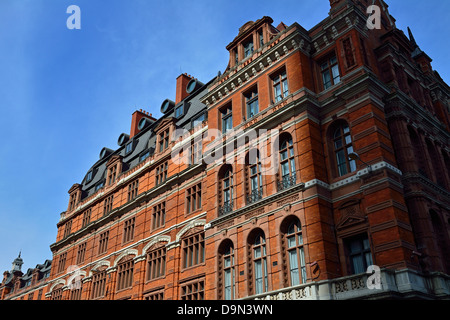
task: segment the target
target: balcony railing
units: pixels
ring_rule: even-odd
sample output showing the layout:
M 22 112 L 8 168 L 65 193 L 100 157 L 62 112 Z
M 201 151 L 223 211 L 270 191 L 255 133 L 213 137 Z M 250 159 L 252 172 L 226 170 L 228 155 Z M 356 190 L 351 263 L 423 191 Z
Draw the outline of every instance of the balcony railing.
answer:
M 262 187 L 254 190 L 250 193 L 246 195 L 246 200 L 247 204 L 250 204 L 262 199 L 263 195 L 263 191 Z
M 278 192 L 279 191 L 281 191 L 291 187 L 295 185 L 296 183 L 296 175 L 295 173 L 291 175 L 286 175 L 282 177 L 282 179 L 277 181 Z
M 224 215 L 233 211 L 233 200 L 232 202 L 231 200 L 226 202 L 221 206 L 219 206 L 219 216 L 220 216 Z

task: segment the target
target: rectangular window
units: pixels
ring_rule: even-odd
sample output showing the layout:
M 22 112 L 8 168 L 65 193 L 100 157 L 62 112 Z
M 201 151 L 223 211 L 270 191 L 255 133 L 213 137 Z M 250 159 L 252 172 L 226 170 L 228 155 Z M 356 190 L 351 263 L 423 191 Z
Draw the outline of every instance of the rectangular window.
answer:
M 126 145 L 125 150 L 125 154 L 130 154 L 128 153 L 132 152 L 133 146 L 133 141 L 132 141 L 127 144 Z
M 232 105 L 230 104 L 220 110 L 221 119 L 222 127 L 222 133 L 225 133 L 233 128 L 232 115 Z
M 178 106 L 175 110 L 175 117 L 177 118 L 181 117 L 184 113 L 184 105 L 182 105 Z
M 92 297 L 93 299 L 103 297 L 105 294 L 106 280 L 107 276 L 106 271 L 100 271 L 102 272 L 97 272 L 93 274 L 92 279 Z
M 139 162 L 141 162 L 147 159 L 150 155 L 150 151 L 149 150 L 145 152 L 140 155 Z
M 118 265 L 117 277 L 117 290 L 121 290 L 123 289 L 132 287 L 133 278 L 134 264 L 133 260 L 129 260 L 125 262 Z
M 369 240 L 367 234 L 363 234 L 346 240 L 345 242 L 350 266 L 350 270 L 352 274 L 365 273 L 368 267 L 373 264 L 372 257 Z
M 124 225 L 123 236 L 123 243 L 125 243 L 130 241 L 133 239 L 134 235 L 135 221 L 135 217 L 134 217 L 125 221 Z
M 83 213 L 82 228 L 86 226 L 90 223 L 91 215 L 91 211 L 92 211 L 90 207 L 89 209 L 88 209 Z
M 167 179 L 168 166 L 168 162 L 166 160 L 166 162 L 162 164 L 156 168 L 156 182 L 155 180 L 156 185 L 158 185 L 164 183 Z
M 196 126 L 201 124 L 202 122 L 206 120 L 206 113 L 204 113 L 200 115 L 194 119 L 192 123 L 192 127 L 196 127 Z
M 200 231 L 200 233 L 195 234 L 183 239 L 183 258 L 184 262 L 183 267 L 186 268 L 197 265 L 204 262 L 205 256 L 204 233 Z
M 252 55 L 254 51 L 254 47 L 253 40 L 249 40 L 243 44 L 244 48 L 244 58 L 246 58 Z
M 144 300 L 164 300 L 164 291 L 162 290 L 157 290 L 159 291 L 152 292 L 144 296 Z
M 192 282 L 188 284 L 181 286 L 181 300 L 204 300 L 204 282 L 205 281 L 201 280 L 200 281 Z
M 260 48 L 262 48 L 264 44 L 264 41 L 263 32 L 261 29 L 258 33 L 259 39 L 259 44 Z
M 189 149 L 189 164 L 192 165 L 201 163 L 202 159 L 202 140 L 200 139 L 194 138 L 196 139 L 192 140 L 192 143 Z
M 130 201 L 136 198 L 138 194 L 139 180 L 137 179 L 128 185 L 128 201 Z
M 333 56 L 323 63 L 321 65 L 321 70 L 322 78 L 324 89 L 325 90 L 336 84 L 340 83 L 340 78 L 338 62 L 337 61 L 336 56 Z
M 147 280 L 152 280 L 161 277 L 165 275 L 166 255 L 166 249 L 165 247 L 161 247 L 151 251 L 147 254 Z
M 95 191 L 97 191 L 104 186 L 104 181 L 103 181 L 99 183 L 98 183 L 95 188 Z
M 153 207 L 152 222 L 152 229 L 155 229 L 160 227 L 164 225 L 165 223 L 166 203 L 165 202 L 161 202 Z
M 115 182 L 116 178 L 116 175 L 117 165 L 112 167 L 109 170 L 108 181 L 108 185 L 110 185 Z
M 67 252 L 64 253 L 59 256 L 58 273 L 60 273 L 64 271 L 65 269 L 65 265 L 67 256 Z
M 186 190 L 186 213 L 188 214 L 193 212 L 201 208 L 201 183 L 198 184 Z
M 77 194 L 75 193 L 70 196 L 69 206 L 69 210 L 71 210 L 75 209 L 77 197 Z
M 99 247 L 98 255 L 106 252 L 108 247 L 109 231 L 107 231 L 100 234 Z
M 90 182 L 92 180 L 93 176 L 93 171 L 91 171 L 93 170 L 89 171 L 86 178 L 86 182 Z
M 78 247 L 77 254 L 77 258 L 76 263 L 79 264 L 83 263 L 85 259 L 86 247 L 86 242 L 81 244 Z
M 64 233 L 63 237 L 66 238 L 71 234 L 72 222 L 72 220 L 69 220 L 65 225 Z
M 282 70 L 282 71 L 271 77 L 272 81 L 273 91 L 275 104 L 276 103 L 280 101 L 286 97 L 289 93 L 286 70 Z
M 159 152 L 161 152 L 168 148 L 169 142 L 169 129 L 164 130 L 159 136 Z
M 103 215 L 105 215 L 112 211 L 113 203 L 113 195 L 112 195 L 108 197 L 104 200 L 104 208 Z
M 249 119 L 253 117 L 259 112 L 258 93 L 257 87 L 254 87 L 254 88 L 250 90 L 244 94 L 245 99 L 246 109 L 247 119 Z

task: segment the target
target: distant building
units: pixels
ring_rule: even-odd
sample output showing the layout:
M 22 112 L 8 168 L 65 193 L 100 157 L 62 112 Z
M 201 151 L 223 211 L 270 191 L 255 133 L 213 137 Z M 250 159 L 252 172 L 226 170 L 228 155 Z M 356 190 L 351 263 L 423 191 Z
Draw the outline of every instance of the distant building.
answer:
M 330 0 L 330 14 L 309 31 L 297 24 L 274 26 L 270 16 L 248 22 L 239 29 L 238 34 L 225 48 L 231 53 L 225 72 L 204 83 L 185 73 L 177 77 L 175 100 L 167 99 L 161 105 L 162 117 L 157 119 L 142 109 L 132 114 L 130 133 L 120 134 L 117 149 L 104 148 L 81 182 L 69 189 L 69 207 L 61 215 L 56 242 L 50 246 L 54 260 L 45 295 L 47 299 L 131 299 L 136 300 L 177 299 L 256 299 L 449 298 L 450 248 L 450 146 L 449 87 L 431 67 L 431 59 L 421 50 L 410 31 L 408 36 L 396 28 L 385 1 L 374 1 L 381 8 L 381 29 L 368 29 L 366 9 L 373 1 Z
M 51 260 L 46 260 L 43 264 L 39 264 L 34 268 L 29 268 L 24 275 L 21 269 L 23 262 L 20 252 L 19 256 L 13 261 L 11 271 L 5 271 L 3 274 L 3 279 L 0 285 L 0 300 L 44 300 L 51 269 Z

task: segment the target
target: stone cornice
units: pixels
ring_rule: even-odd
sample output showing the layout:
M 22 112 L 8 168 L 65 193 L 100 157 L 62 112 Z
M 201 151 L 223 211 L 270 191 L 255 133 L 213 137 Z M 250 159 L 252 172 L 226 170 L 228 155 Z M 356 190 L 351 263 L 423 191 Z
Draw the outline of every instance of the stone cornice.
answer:
M 205 104 L 209 109 L 218 103 L 224 101 L 232 94 L 244 86 L 253 79 L 269 69 L 277 65 L 288 56 L 298 50 L 302 50 L 304 54 L 309 55 L 308 51 L 309 41 L 300 31 L 295 30 L 291 27 L 283 31 L 283 34 L 273 39 L 271 43 L 267 44 L 267 49 L 256 53 L 243 62 L 238 68 L 231 70 L 224 74 L 219 82 L 212 86 L 207 94 L 201 98 L 201 102 Z M 292 31 L 290 34 L 288 31 Z

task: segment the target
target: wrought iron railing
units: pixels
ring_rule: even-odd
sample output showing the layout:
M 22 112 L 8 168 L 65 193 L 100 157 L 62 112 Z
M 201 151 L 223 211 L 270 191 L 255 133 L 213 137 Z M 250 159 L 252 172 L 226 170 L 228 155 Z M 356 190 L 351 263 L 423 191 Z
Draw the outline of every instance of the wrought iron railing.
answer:
M 286 175 L 282 177 L 282 179 L 277 181 L 278 192 L 283 190 L 291 187 L 295 185 L 296 183 L 296 175 L 295 173 L 291 175 Z
M 219 216 L 221 216 L 233 211 L 233 200 L 232 202 L 231 200 L 226 202 L 221 206 L 219 206 Z
M 246 195 L 246 198 L 247 204 L 250 204 L 262 199 L 263 195 L 263 191 L 262 187 L 259 188 L 254 190 L 250 193 Z

